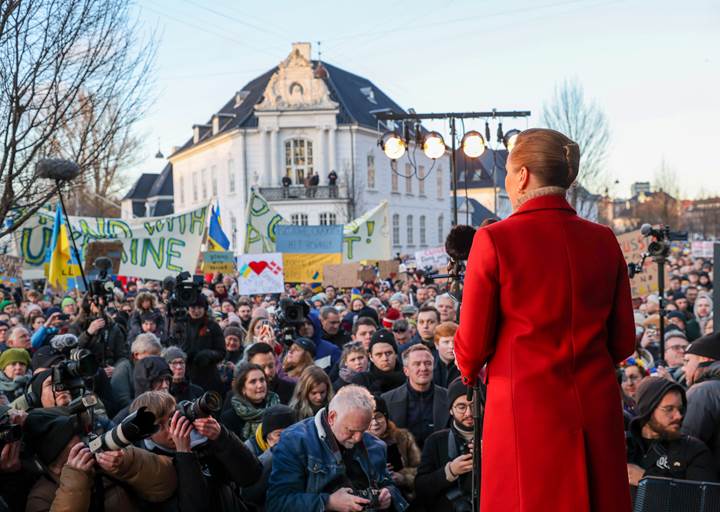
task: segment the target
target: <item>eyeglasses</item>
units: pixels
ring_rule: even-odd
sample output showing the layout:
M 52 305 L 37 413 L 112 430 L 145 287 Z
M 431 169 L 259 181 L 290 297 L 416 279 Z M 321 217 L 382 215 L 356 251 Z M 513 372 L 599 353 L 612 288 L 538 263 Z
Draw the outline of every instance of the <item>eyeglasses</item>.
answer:
M 674 346 L 670 346 L 666 347 L 666 350 L 678 351 L 679 352 L 685 353 L 685 352 L 687 349 L 687 345 L 672 345 Z
M 186 364 L 186 362 L 184 361 L 174 361 L 170 363 L 169 366 L 185 366 Z
M 473 409 L 472 404 L 467 404 L 461 403 L 453 406 L 453 410 L 460 414 L 466 414 L 468 410 L 473 411 Z
M 398 334 L 403 334 L 408 331 L 407 330 L 407 329 L 393 329 L 392 332 Z
M 667 415 L 671 415 L 672 413 L 676 411 L 682 415 L 684 411 L 682 407 L 674 406 L 665 406 L 663 407 L 658 407 L 658 409 Z

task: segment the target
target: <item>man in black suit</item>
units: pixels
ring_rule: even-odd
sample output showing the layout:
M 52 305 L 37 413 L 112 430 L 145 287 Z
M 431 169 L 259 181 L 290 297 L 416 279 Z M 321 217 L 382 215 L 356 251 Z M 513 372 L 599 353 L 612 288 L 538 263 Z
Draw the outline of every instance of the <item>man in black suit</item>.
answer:
M 414 435 L 419 447 L 422 447 L 426 438 L 435 431 L 446 428 L 449 417 L 449 408 L 446 388 L 435 385 L 432 380 L 434 358 L 429 349 L 423 344 L 417 344 L 407 349 L 402 355 L 404 370 L 408 383 L 381 395 L 388 405 L 389 417 L 399 428 L 406 428 Z

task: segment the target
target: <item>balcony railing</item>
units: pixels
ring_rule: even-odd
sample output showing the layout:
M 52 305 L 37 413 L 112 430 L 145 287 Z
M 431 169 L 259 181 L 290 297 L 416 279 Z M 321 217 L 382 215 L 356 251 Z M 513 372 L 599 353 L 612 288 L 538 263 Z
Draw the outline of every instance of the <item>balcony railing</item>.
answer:
M 259 191 L 262 196 L 269 201 L 302 200 L 317 200 L 340 199 L 347 199 L 347 191 L 346 187 L 325 185 L 325 186 L 306 187 L 302 186 L 276 187 L 261 187 Z

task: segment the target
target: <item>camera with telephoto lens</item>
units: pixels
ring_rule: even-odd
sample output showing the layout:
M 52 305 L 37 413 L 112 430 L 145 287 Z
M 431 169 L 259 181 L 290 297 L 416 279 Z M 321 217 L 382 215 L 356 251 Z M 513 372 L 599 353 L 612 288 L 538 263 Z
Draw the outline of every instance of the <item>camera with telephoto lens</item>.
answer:
M 350 494 L 367 500 L 370 502 L 363 506 L 363 511 L 371 512 L 379 509 L 380 505 L 379 498 L 381 490 L 373 487 L 371 487 L 364 489 L 351 489 Z
M 191 422 L 201 418 L 206 418 L 215 413 L 219 412 L 222 406 L 222 400 L 219 394 L 213 391 L 204 392 L 202 396 L 192 401 L 186 400 L 182 401 L 177 404 L 177 410 Z
M 87 393 L 72 400 L 65 408 L 69 415 L 75 415 L 80 414 L 88 410 L 93 408 L 97 405 L 98 401 L 96 396 L 91 393 Z
M 0 450 L 6 445 L 18 441 L 22 440 L 22 426 L 20 425 L 12 424 L 9 416 L 6 414 L 0 418 Z
M 143 406 L 128 416 L 119 424 L 109 431 L 91 438 L 86 443 L 92 453 L 97 453 L 103 451 L 112 451 L 122 449 L 141 440 L 149 437 L 158 431 L 158 427 L 155 423 L 156 419 L 155 415 Z
M 70 350 L 69 358 L 56 364 L 52 368 L 52 380 L 53 390 L 57 392 L 62 391 L 70 391 L 71 393 L 75 391 L 85 389 L 85 384 L 84 380 L 95 376 L 99 367 L 96 358 L 88 349 L 75 349 Z

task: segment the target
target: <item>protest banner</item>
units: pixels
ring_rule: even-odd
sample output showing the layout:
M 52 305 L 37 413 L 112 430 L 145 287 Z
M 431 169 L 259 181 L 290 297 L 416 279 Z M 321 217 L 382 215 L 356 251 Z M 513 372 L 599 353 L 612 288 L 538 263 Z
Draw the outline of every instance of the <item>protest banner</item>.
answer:
M 284 271 L 282 254 L 278 253 L 268 253 L 264 254 L 247 254 L 237 257 L 238 279 L 239 294 L 243 295 L 248 295 L 274 293 L 280 293 L 284 291 Z
M 642 271 L 630 280 L 631 292 L 631 297 L 643 297 L 658 291 L 658 265 L 649 257 L 647 257 L 643 266 Z M 617 239 L 625 258 L 626 263 L 640 263 L 643 255 L 648 249 L 649 238 L 642 235 L 641 230 L 637 230 L 617 236 Z
M 421 270 L 427 267 L 430 267 L 434 269 L 439 269 L 447 266 L 449 259 L 445 251 L 444 247 L 437 247 L 415 252 L 415 256 L 416 268 Z
M 391 259 L 390 239 L 388 227 L 388 201 L 383 201 L 380 205 L 347 224 L 343 228 L 343 263 L 374 259 Z
M 293 283 L 308 283 L 323 282 L 323 271 L 325 265 L 332 265 L 339 264 L 342 258 L 341 253 L 329 254 L 297 254 L 283 253 L 283 258 L 285 281 Z
M 304 282 L 311 283 L 323 281 L 323 266 L 330 264 L 338 264 L 342 262 L 342 244 L 343 230 L 342 225 L 312 226 L 278 225 L 276 229 L 276 247 L 278 252 L 282 252 L 285 272 L 285 281 L 290 282 Z
M 233 274 L 235 271 L 235 259 L 233 251 L 207 251 L 202 253 L 202 273 L 214 273 Z
M 691 254 L 693 258 L 699 258 L 712 259 L 714 255 L 714 241 L 693 241 L 691 244 Z
M 194 273 L 206 224 L 208 207 L 204 206 L 194 210 L 162 217 L 127 220 L 115 218 L 69 217 L 72 235 L 82 256 L 90 242 L 100 240 L 119 240 L 123 244 L 119 274 L 132 277 L 159 279 L 186 270 Z M 23 272 L 27 279 L 40 279 L 44 277 L 43 266 L 51 241 L 54 218 L 52 213 L 40 210 L 16 232 L 22 257 L 24 261 Z
M 326 287 L 331 285 L 340 288 L 353 288 L 361 285 L 361 282 L 358 276 L 358 271 L 360 267 L 357 263 L 344 263 L 340 264 L 325 265 L 323 268 L 323 286 Z
M 0 283 L 10 287 L 22 286 L 22 263 L 21 259 L 15 256 L 7 255 L 0 255 Z
M 399 271 L 399 262 L 396 260 L 383 260 L 377 262 L 379 278 L 382 279 L 394 279 L 398 275 Z
M 244 252 L 247 254 L 253 254 L 270 253 L 276 250 L 276 235 L 275 230 L 278 225 L 287 223 L 280 214 L 273 209 L 264 197 L 254 190 L 253 190 L 248 200 L 246 212 L 246 227 L 244 245 Z

